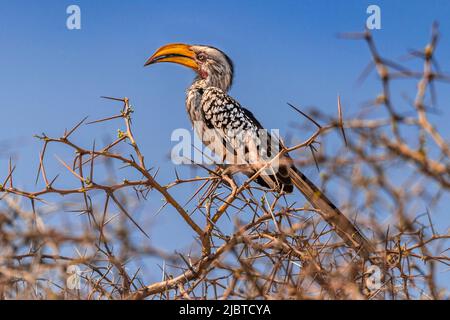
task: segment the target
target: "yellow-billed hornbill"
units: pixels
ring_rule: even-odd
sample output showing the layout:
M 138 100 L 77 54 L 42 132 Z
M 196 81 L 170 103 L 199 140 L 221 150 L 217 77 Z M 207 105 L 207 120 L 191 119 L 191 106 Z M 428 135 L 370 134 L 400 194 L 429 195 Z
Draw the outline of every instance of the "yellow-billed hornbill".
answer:
M 175 43 L 162 46 L 146 61 L 145 66 L 162 62 L 171 62 L 191 68 L 196 72 L 197 76 L 187 91 L 186 106 L 190 119 L 198 135 L 206 146 L 212 150 L 223 159 L 230 159 L 227 153 L 231 152 L 232 158 L 238 165 L 247 164 L 241 171 L 250 177 L 259 172 L 264 171 L 254 180 L 261 185 L 279 191 L 290 193 L 295 185 L 348 245 L 359 250 L 360 255 L 367 259 L 372 250 L 371 245 L 358 230 L 320 190 L 303 174 L 295 167 L 291 159 L 287 154 L 283 155 L 277 166 L 276 170 L 260 170 L 264 165 L 259 155 L 265 153 L 272 158 L 271 149 L 274 140 L 279 144 L 277 138 L 268 134 L 262 138 L 263 127 L 255 118 L 251 112 L 244 108 L 234 99 L 227 94 L 232 84 L 234 71 L 231 59 L 219 49 L 210 46 Z M 259 144 L 266 139 L 265 150 L 261 150 Z M 237 152 L 229 147 L 237 149 L 242 148 L 243 152 Z

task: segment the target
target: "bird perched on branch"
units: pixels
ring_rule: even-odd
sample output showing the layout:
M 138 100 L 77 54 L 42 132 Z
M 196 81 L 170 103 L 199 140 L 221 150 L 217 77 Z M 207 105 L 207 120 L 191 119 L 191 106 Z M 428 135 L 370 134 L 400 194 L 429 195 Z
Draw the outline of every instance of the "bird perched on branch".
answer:
M 232 85 L 234 68 L 231 60 L 225 53 L 218 49 L 210 46 L 175 43 L 162 46 L 146 61 L 145 66 L 157 63 L 168 62 L 179 64 L 194 70 L 197 75 L 191 86 L 187 89 L 186 104 L 187 112 L 196 132 L 206 146 L 222 159 L 241 168 L 241 172 L 254 179 L 259 184 L 277 191 L 291 193 L 294 185 L 320 213 L 325 220 L 333 227 L 341 238 L 350 246 L 356 249 L 361 256 L 367 259 L 372 249 L 370 244 L 358 230 L 320 190 L 302 173 L 294 166 L 293 162 L 287 153 L 278 153 L 282 147 L 280 140 L 266 131 L 249 110 L 245 109 L 227 93 Z

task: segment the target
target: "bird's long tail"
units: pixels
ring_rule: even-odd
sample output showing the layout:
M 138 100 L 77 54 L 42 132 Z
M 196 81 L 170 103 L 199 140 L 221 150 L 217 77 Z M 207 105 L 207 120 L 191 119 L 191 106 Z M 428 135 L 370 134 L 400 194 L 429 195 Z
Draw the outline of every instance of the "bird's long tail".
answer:
M 322 191 L 301 172 L 295 166 L 292 159 L 289 155 L 285 154 L 280 165 L 275 173 L 271 174 L 261 174 L 257 177 L 256 182 L 261 185 L 273 189 L 277 189 L 286 193 L 291 193 L 295 186 L 306 198 L 322 217 L 335 231 L 338 235 L 348 246 L 353 248 L 361 258 L 368 260 L 371 254 L 376 253 L 372 245 L 349 219 L 330 201 Z M 245 173 L 250 177 L 254 175 L 258 168 Z
M 356 250 L 358 255 L 367 260 L 374 251 L 372 244 L 367 240 L 354 224 L 328 199 L 325 194 L 321 192 L 319 188 L 314 185 L 307 177 L 293 166 L 289 166 L 288 172 L 293 185 L 302 193 L 315 209 L 317 209 L 324 220 L 333 227 L 335 231 L 346 244 Z

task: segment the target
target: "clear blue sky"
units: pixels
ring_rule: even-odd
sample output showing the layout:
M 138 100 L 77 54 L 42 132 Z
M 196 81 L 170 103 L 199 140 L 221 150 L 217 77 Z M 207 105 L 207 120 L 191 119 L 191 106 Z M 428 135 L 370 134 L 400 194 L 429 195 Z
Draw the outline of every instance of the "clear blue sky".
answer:
M 135 107 L 134 122 L 136 135 L 151 166 L 161 167 L 161 179 L 166 182 L 173 177 L 173 165 L 166 159 L 171 147 L 170 134 L 176 128 L 190 128 L 184 105 L 185 88 L 189 85 L 193 76 L 192 72 L 176 65 L 160 65 L 143 69 L 143 63 L 157 47 L 170 42 L 209 44 L 223 49 L 235 62 L 236 75 L 232 95 L 252 110 L 265 126 L 272 128 L 285 128 L 295 115 L 286 105 L 287 101 L 303 106 L 316 105 L 324 111 L 335 112 L 336 97 L 339 92 L 348 111 L 355 110 L 366 100 L 379 94 L 378 83 L 371 81 L 358 88 L 353 84 L 370 57 L 364 43 L 336 39 L 337 32 L 362 31 L 367 17 L 366 8 L 370 3 L 381 6 L 382 29 L 374 33 L 381 52 L 387 57 L 398 58 L 411 48 L 421 48 L 428 41 L 432 22 L 439 21 L 442 35 L 438 56 L 444 70 L 450 70 L 450 1 L 354 1 L 141 1 L 8 1 L 0 0 L 0 99 L 2 114 L 0 152 L 3 176 L 6 172 L 5 156 L 14 153 L 18 168 L 15 182 L 31 188 L 38 163 L 39 144 L 31 135 L 45 131 L 50 135 L 59 135 L 67 127 L 87 115 L 94 119 L 113 114 L 112 103 L 99 99 L 101 95 L 130 97 Z M 156 245 L 164 244 L 168 250 L 185 247 L 186 241 L 191 242 L 191 234 L 186 234 L 184 225 L 169 212 L 156 217 L 151 236 Z M 99 140 L 106 135 L 115 135 L 118 126 L 100 125 L 95 130 L 87 129 L 77 138 L 80 143 L 90 144 L 95 136 Z M 81 7 L 82 29 L 70 31 L 66 27 L 66 7 L 74 3 Z M 431 118 L 436 125 L 446 128 L 443 135 L 450 136 L 448 107 L 440 116 Z M 448 105 L 450 90 L 441 86 L 439 100 L 442 106 Z M 179 235 L 175 238 L 163 230 L 169 226 Z

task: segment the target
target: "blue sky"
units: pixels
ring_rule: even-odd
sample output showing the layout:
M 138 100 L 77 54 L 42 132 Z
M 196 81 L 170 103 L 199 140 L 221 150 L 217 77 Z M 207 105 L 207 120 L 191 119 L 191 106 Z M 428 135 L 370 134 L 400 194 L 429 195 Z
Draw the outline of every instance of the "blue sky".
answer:
M 161 179 L 168 182 L 173 176 L 173 166 L 166 158 L 173 144 L 170 140 L 171 132 L 177 128 L 189 128 L 184 102 L 185 89 L 193 78 L 192 72 L 174 65 L 160 65 L 143 69 L 143 63 L 156 48 L 170 42 L 209 44 L 223 49 L 235 62 L 236 75 L 231 94 L 251 110 L 267 128 L 281 128 L 282 134 L 296 115 L 286 105 L 287 101 L 303 106 L 316 105 L 326 112 L 334 113 L 338 92 L 348 111 L 356 110 L 364 101 L 377 95 L 380 89 L 372 77 L 362 87 L 355 87 L 355 81 L 370 57 L 364 43 L 337 39 L 336 33 L 363 30 L 367 16 L 366 9 L 371 3 L 381 6 L 382 29 L 374 32 L 380 50 L 386 57 L 399 58 L 410 48 L 421 48 L 428 41 L 432 22 L 439 21 L 442 35 L 438 56 L 444 70 L 449 70 L 450 44 L 450 2 L 443 0 L 419 1 L 208 1 L 50 1 L 0 1 L 0 38 L 2 42 L 0 53 L 0 97 L 2 116 L 0 145 L 9 146 L 0 152 L 3 161 L 8 154 L 14 154 L 17 165 L 16 181 L 26 187 L 33 187 L 33 179 L 38 163 L 39 144 L 31 135 L 44 131 L 50 135 L 57 135 L 88 114 L 93 119 L 111 115 L 114 109 L 112 103 L 99 99 L 102 95 L 130 97 L 136 110 L 134 117 L 135 134 L 152 166 L 161 167 Z M 156 218 L 152 238 L 155 244 L 165 244 L 169 250 L 178 248 L 191 238 L 180 221 L 168 214 Z M 86 130 L 77 139 L 88 146 L 94 138 L 101 139 L 106 135 L 115 136 L 117 127 L 106 125 Z M 66 7 L 75 3 L 81 7 L 82 30 L 67 30 L 66 25 Z M 442 135 L 450 136 L 448 109 L 431 120 L 443 129 Z M 448 87 L 439 86 L 441 106 L 450 99 Z M 174 238 L 157 228 L 169 226 L 180 235 Z

